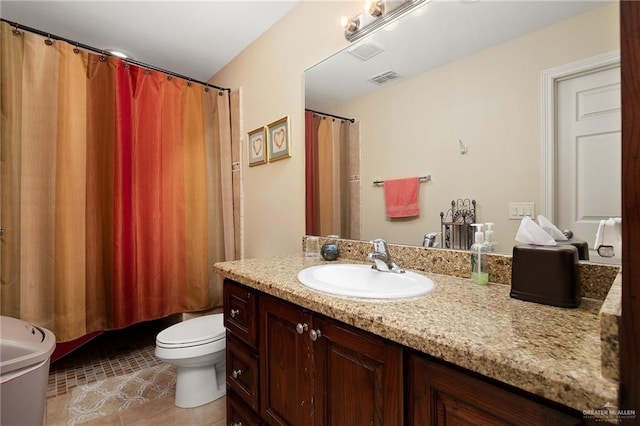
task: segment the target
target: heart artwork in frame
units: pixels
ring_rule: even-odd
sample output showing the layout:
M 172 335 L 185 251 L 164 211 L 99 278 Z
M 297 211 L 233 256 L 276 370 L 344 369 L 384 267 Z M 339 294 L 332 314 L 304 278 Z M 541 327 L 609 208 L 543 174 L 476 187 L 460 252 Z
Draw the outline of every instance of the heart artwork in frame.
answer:
M 263 126 L 248 133 L 248 162 L 249 166 L 254 166 L 267 163 L 266 142 L 266 132 Z
M 267 132 L 268 158 L 270 162 L 291 157 L 290 135 L 289 122 L 289 116 L 282 118 L 267 125 Z

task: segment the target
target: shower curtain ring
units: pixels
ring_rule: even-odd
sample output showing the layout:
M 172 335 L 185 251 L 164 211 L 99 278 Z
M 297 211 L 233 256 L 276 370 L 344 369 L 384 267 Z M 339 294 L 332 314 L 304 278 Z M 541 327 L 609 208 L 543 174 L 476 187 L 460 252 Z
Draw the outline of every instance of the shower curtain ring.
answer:
M 74 55 L 75 54 L 79 54 L 80 52 L 80 50 L 77 41 L 73 50 Z
M 18 25 L 16 22 L 15 27 L 12 32 L 13 34 L 13 35 L 17 36 L 21 35 L 21 32 L 19 30 L 19 23 Z
M 47 38 L 44 42 L 47 46 L 51 46 L 53 43 L 53 41 L 51 39 L 51 35 L 49 34 L 47 34 Z
M 188 87 L 191 87 L 192 85 L 191 79 L 189 77 L 187 84 Z

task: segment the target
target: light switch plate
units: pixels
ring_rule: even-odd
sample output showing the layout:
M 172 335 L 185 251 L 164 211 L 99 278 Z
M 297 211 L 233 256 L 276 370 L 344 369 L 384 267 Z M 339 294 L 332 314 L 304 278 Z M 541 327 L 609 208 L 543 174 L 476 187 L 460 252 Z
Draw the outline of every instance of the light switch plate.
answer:
M 509 219 L 514 220 L 521 220 L 523 217 L 528 216 L 535 219 L 535 203 L 531 202 L 509 202 Z

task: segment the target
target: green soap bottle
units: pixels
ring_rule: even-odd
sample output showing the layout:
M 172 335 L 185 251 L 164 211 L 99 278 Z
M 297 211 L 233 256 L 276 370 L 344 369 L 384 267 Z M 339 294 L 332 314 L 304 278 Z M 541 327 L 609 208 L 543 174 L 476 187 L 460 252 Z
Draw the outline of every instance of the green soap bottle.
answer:
M 474 244 L 470 247 L 471 253 L 471 281 L 476 284 L 486 285 L 489 280 L 488 268 L 487 249 L 486 243 L 484 241 L 484 235 L 482 231 L 482 224 L 471 224 L 476 228 Z

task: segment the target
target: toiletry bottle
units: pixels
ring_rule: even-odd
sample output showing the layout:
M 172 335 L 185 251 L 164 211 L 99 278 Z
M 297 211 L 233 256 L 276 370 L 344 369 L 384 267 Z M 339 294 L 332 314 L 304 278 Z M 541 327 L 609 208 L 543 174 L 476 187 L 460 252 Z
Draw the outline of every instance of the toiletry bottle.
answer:
M 476 227 L 475 237 L 475 241 L 471 248 L 471 278 L 473 283 L 478 284 L 487 284 L 489 279 L 488 272 L 488 261 L 486 253 L 487 246 L 484 242 L 484 234 L 482 231 L 482 224 L 471 224 Z
M 485 232 L 485 236 L 486 252 L 490 253 L 494 253 L 496 249 L 497 244 L 498 243 L 493 240 L 494 232 L 492 229 L 493 223 L 485 223 L 487 229 Z

